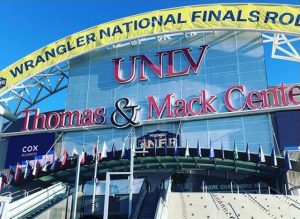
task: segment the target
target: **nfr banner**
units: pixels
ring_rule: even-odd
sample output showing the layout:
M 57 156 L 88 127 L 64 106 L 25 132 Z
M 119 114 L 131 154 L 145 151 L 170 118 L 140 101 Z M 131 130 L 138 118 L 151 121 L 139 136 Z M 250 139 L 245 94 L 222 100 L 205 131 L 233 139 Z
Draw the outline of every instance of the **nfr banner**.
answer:
M 154 148 L 155 147 L 159 148 L 162 147 L 173 147 L 179 144 L 179 135 L 165 131 L 156 130 L 158 131 L 150 132 L 147 134 L 138 138 L 137 139 L 137 148 L 139 149 L 143 148 L 144 144 L 146 144 L 146 147 Z
M 24 164 L 26 160 L 30 160 L 29 161 L 42 158 L 48 151 L 53 144 L 55 140 L 55 133 L 47 133 L 45 134 L 40 134 L 24 136 L 11 137 L 9 140 L 6 161 L 5 165 L 7 169 L 11 166 L 15 166 L 17 163 L 22 164 Z

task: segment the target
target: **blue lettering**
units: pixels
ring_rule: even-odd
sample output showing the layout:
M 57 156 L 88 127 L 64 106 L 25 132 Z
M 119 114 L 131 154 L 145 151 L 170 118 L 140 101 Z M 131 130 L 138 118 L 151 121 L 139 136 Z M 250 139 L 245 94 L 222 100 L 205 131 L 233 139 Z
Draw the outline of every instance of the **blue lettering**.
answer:
M 100 29 L 99 33 L 100 35 L 100 39 L 103 39 L 106 35 L 106 37 L 110 37 L 111 36 L 110 31 L 110 29 L 109 26 L 106 30 L 106 32 L 104 29 Z
M 248 21 L 253 22 L 258 22 L 259 20 L 259 16 L 260 12 L 256 10 L 252 11 L 251 11 L 249 15 L 250 15 L 250 18 L 248 18 Z
M 277 12 L 273 12 L 269 11 L 271 12 L 267 12 L 265 18 L 264 23 L 268 23 L 269 21 L 270 19 L 271 21 L 271 22 L 275 24 L 276 23 L 275 19 L 278 17 L 278 13 Z
M 167 25 L 169 23 L 176 24 L 176 20 L 174 18 L 172 14 L 169 14 L 166 19 L 164 23 L 164 25 Z
M 224 21 L 228 19 L 232 21 L 235 21 L 235 18 L 233 13 L 232 10 L 228 10 L 224 16 L 222 20 Z
M 283 25 L 288 25 L 292 23 L 294 19 L 294 15 L 290 13 L 283 13 L 279 18 L 280 23 Z M 286 21 L 285 20 L 284 22 L 285 18 L 289 19 Z
M 15 67 L 14 71 L 13 69 L 10 69 L 10 73 L 11 73 L 13 77 L 16 77 L 18 73 L 21 74 L 23 73 L 23 63 L 19 66 Z
M 113 36 L 118 33 L 121 34 L 123 33 L 122 30 L 119 25 L 116 25 L 114 28 L 112 35 Z

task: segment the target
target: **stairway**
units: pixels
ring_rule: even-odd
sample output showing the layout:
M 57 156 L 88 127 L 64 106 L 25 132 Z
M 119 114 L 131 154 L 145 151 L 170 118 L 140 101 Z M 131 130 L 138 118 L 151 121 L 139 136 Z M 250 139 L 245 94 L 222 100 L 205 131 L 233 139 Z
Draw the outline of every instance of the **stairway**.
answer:
M 29 219 L 33 218 L 37 216 L 43 212 L 47 210 L 53 206 L 66 198 L 67 198 L 67 194 L 59 194 L 52 199 L 40 206 L 32 211 L 21 217 L 19 218 L 22 219 Z
M 33 218 L 33 217 L 38 215 L 55 204 L 64 199 L 67 197 L 67 189 L 66 185 L 61 183 L 56 184 L 49 187 L 38 191 L 32 194 L 26 196 L 16 201 L 12 202 L 8 205 L 8 216 L 7 218 L 17 219 L 22 218 Z
M 276 219 L 277 217 L 272 214 L 271 211 L 266 208 L 256 200 L 251 195 L 247 194 L 243 194 L 244 198 L 245 197 L 254 205 L 260 210 L 261 210 L 261 213 L 265 213 L 264 217 L 263 215 L 261 215 L 265 218 L 267 218 Z
M 152 219 L 155 217 L 156 209 L 160 195 L 160 193 L 158 192 L 152 191 L 154 192 L 148 192 L 145 197 L 142 205 L 141 210 L 139 214 L 138 218 L 145 219 Z
M 224 214 L 228 216 L 228 218 L 235 218 L 232 214 L 232 213 L 228 211 L 227 204 L 228 203 L 224 203 L 217 195 L 218 194 L 212 193 L 211 195 L 214 200 L 215 200 L 217 204 L 220 208 Z
M 187 219 L 188 218 L 187 215 L 186 202 L 183 194 L 181 192 L 180 194 L 180 200 L 182 211 L 182 216 L 181 214 L 182 219 Z

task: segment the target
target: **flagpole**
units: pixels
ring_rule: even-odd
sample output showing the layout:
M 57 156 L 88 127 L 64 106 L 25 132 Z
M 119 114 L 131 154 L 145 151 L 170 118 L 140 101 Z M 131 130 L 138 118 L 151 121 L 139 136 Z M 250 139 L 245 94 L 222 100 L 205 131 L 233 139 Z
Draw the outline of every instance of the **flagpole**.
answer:
M 93 187 L 92 205 L 92 213 L 94 213 L 95 209 L 95 204 L 96 206 L 95 199 L 96 193 L 97 177 L 97 171 L 98 159 L 97 155 L 98 157 L 98 151 L 99 139 L 99 135 L 97 138 L 96 150 L 95 155 L 95 167 L 94 172 Z
M 130 155 L 130 168 L 129 189 L 129 201 L 128 214 L 128 218 L 130 218 L 132 209 L 132 205 L 133 191 L 133 171 L 134 161 L 133 144 L 133 132 L 130 133 L 131 137 L 131 143 L 130 148 L 131 146 Z
M 50 152 L 57 142 L 62 136 L 64 133 L 63 131 L 57 138 L 52 145 L 48 150 L 45 155 L 46 155 Z
M 76 219 L 77 204 L 78 192 L 79 183 L 80 171 L 80 155 L 77 155 L 77 166 L 75 182 L 75 192 L 73 198 L 73 204 L 72 208 L 73 212 L 72 213 L 72 218 L 75 219 Z
M 268 114 L 269 120 L 268 120 L 270 125 L 272 128 L 272 132 L 275 143 L 276 148 L 279 154 L 280 154 L 280 150 L 278 144 L 275 132 L 271 119 L 271 116 L 269 112 Z

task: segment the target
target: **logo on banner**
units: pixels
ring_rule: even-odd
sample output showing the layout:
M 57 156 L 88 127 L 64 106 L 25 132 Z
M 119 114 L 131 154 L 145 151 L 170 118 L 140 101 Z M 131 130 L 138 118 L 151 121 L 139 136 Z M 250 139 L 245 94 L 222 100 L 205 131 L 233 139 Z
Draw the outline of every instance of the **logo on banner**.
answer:
M 162 131 L 158 130 L 154 132 L 150 132 L 147 134 L 138 138 L 137 139 L 137 148 L 143 148 L 144 144 L 146 144 L 146 147 L 152 148 L 157 147 L 155 148 L 166 147 L 174 147 L 179 144 L 179 135 L 174 134 L 167 131 Z
M 28 146 L 24 146 L 22 149 L 22 157 L 32 156 L 36 156 L 38 152 L 38 146 L 40 145 L 30 145 Z
M 4 79 L 6 78 L 0 77 L 0 90 L 2 88 L 6 85 L 6 81 L 8 80 Z

